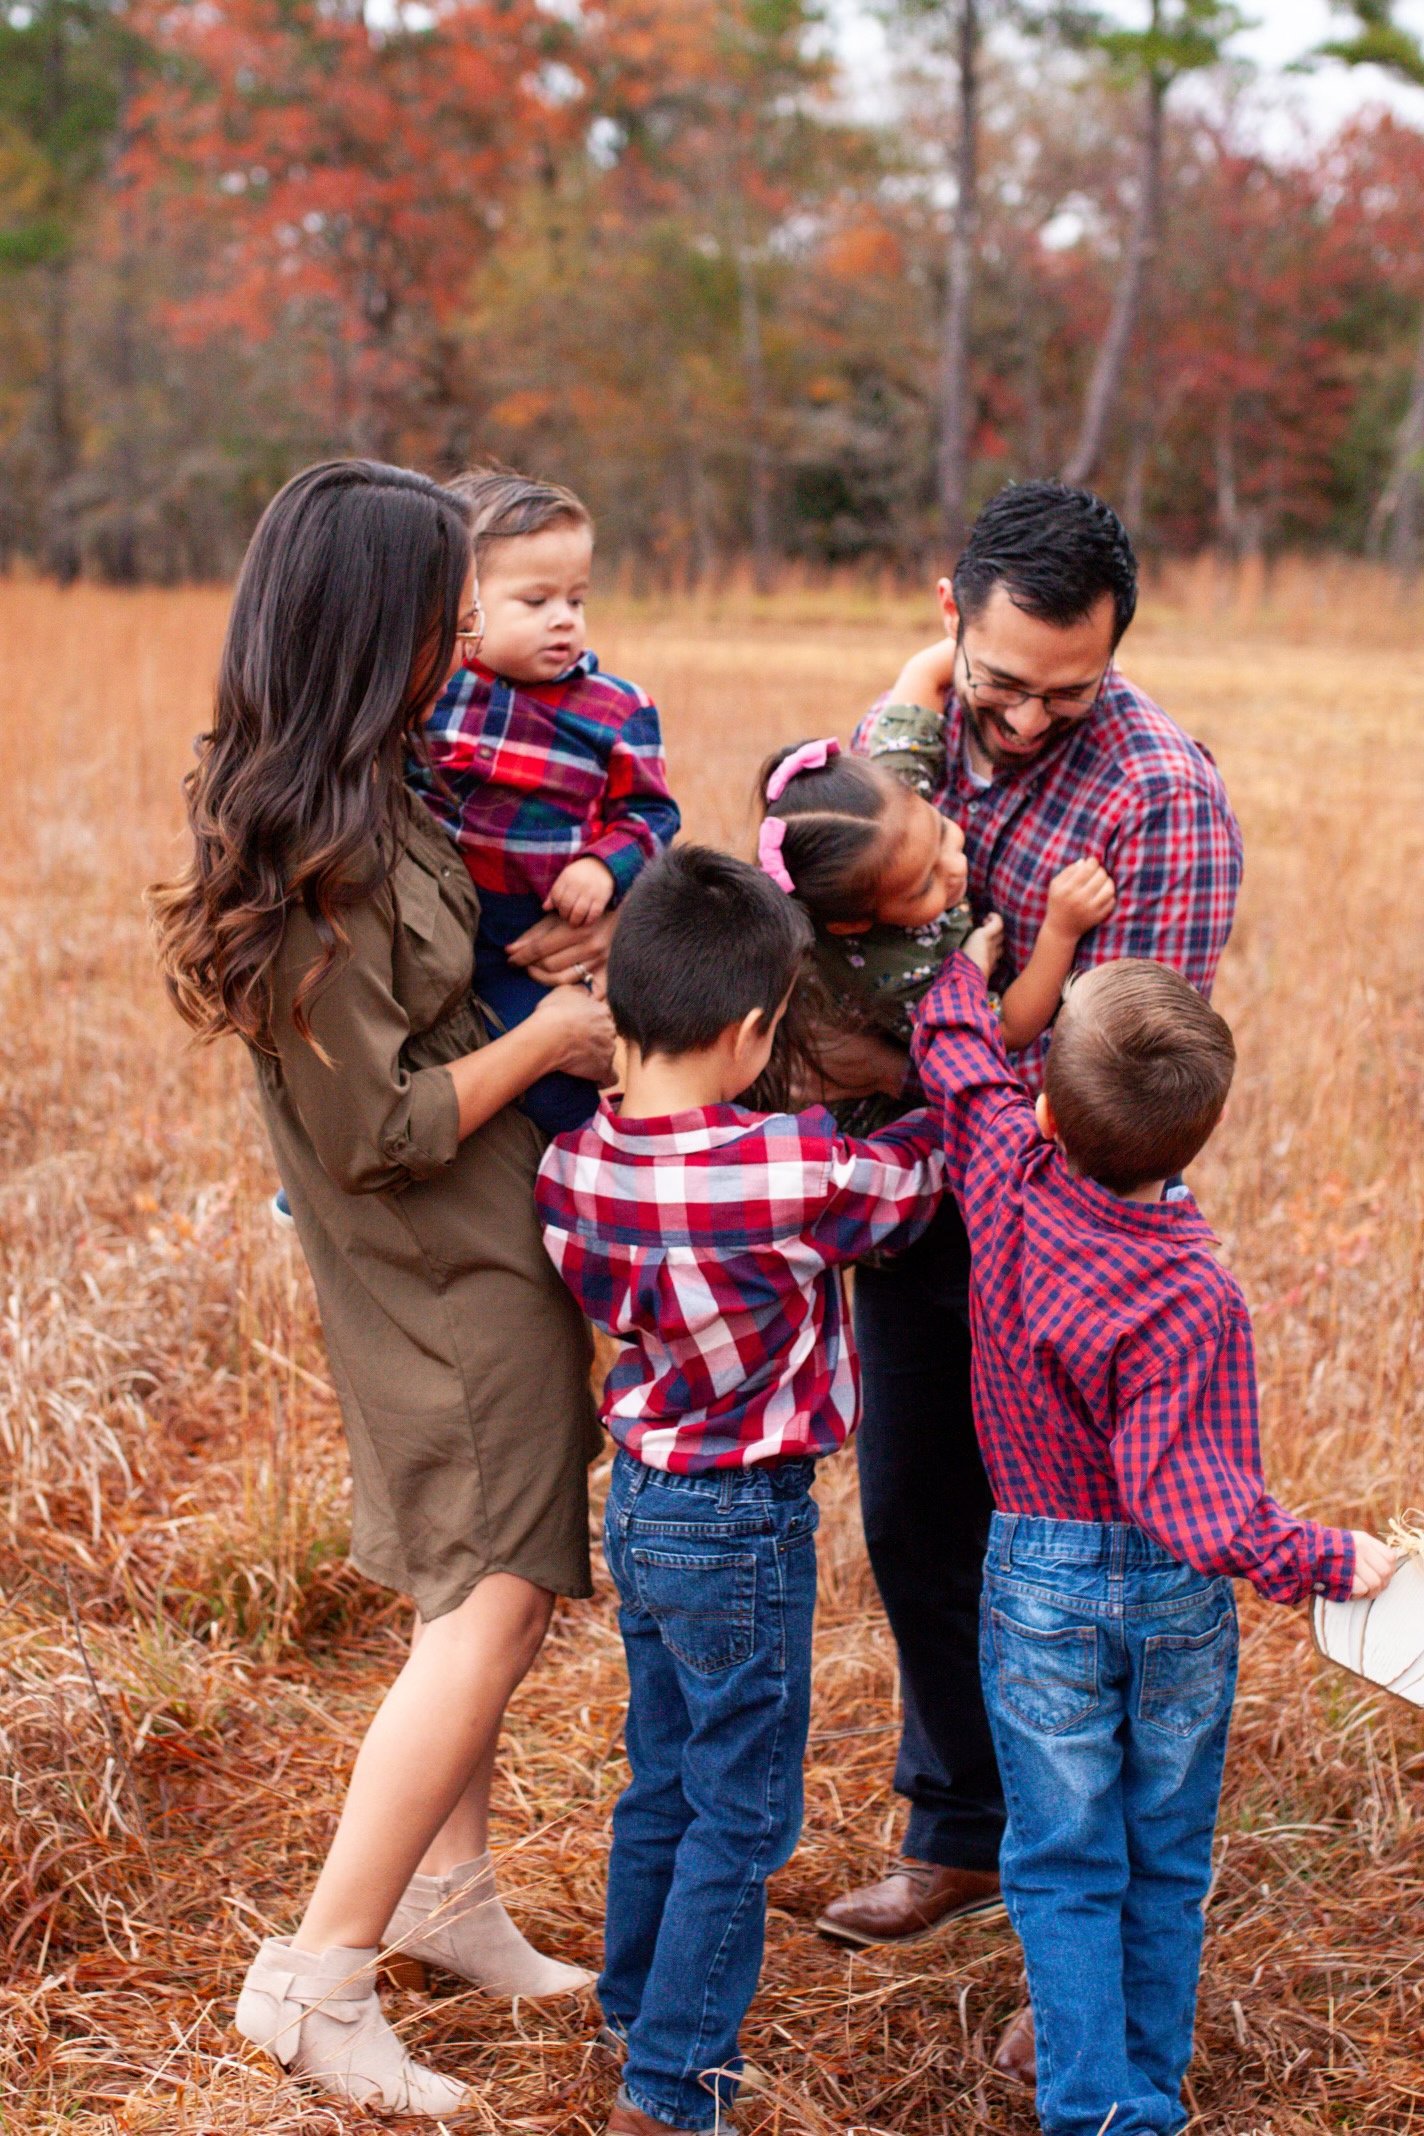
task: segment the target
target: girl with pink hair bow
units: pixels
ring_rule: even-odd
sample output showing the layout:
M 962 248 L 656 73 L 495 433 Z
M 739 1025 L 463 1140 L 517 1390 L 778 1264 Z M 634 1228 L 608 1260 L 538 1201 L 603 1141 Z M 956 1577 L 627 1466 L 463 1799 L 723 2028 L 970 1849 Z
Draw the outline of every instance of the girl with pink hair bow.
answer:
M 962 947 L 989 979 L 1002 953 L 1003 923 L 996 913 L 976 924 L 966 898 L 967 874 L 962 831 L 925 797 L 913 751 L 900 747 L 877 758 L 850 754 L 832 736 L 781 749 L 764 764 L 758 787 L 763 810 L 756 855 L 763 872 L 808 910 L 815 932 L 815 1000 L 805 1002 L 795 1025 L 877 1033 L 908 1053 L 915 1009 L 951 952 Z M 1113 884 L 1096 862 L 1082 862 L 1054 882 L 1047 917 L 1031 958 L 998 1002 L 1007 1047 L 1015 1051 L 1031 1043 L 1052 1019 L 1080 936 L 1112 910 Z M 869 1134 L 916 1102 L 909 1092 L 901 1100 L 878 1096 L 839 1102 L 832 1108 L 847 1133 Z

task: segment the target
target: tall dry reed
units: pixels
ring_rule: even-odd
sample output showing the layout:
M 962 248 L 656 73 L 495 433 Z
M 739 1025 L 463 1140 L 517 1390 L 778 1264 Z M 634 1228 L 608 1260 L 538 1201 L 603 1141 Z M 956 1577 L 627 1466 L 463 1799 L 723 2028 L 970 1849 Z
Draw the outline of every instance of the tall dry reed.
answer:
M 177 782 L 205 711 L 224 597 L 0 586 L 0 1257 L 0 1458 L 8 1525 L 0 1556 L 0 1936 L 0 2127 L 36 2136 L 211 2132 L 301 2136 L 377 2125 L 306 2099 L 236 2052 L 226 2012 L 254 1937 L 289 1924 L 327 1836 L 352 1747 L 399 1653 L 400 1612 L 343 1565 L 345 1465 L 304 1268 L 265 1214 L 271 1180 L 237 1048 L 191 1053 L 153 980 L 138 894 L 177 855 Z M 1217 752 L 1245 824 L 1249 860 L 1242 914 L 1220 989 L 1243 1056 L 1234 1108 L 1196 1183 L 1257 1311 L 1269 1463 L 1283 1496 L 1322 1517 L 1378 1522 L 1424 1496 L 1419 1355 L 1424 1214 L 1424 697 L 1415 599 L 1358 569 L 1297 565 L 1267 577 L 1180 571 L 1149 600 L 1125 665 Z M 1421 1823 L 1424 1726 L 1314 1661 L 1300 1618 L 1250 1605 L 1192 2088 L 1203 2130 L 1280 2136 L 1424 2128 Z M 774 2087 L 741 2111 L 746 2131 L 1029 2132 L 1030 2102 L 991 2072 L 987 2056 L 1019 1989 L 1008 1932 L 984 1925 L 908 1951 L 844 1956 L 808 1933 L 814 1911 L 895 1844 L 893 1657 L 859 1544 L 852 1461 L 824 1474 L 823 1573 L 805 1842 L 774 1886 L 766 1976 L 745 2044 Z M 599 651 L 657 695 L 691 832 L 746 849 L 752 772 L 773 743 L 847 726 L 933 619 L 927 600 L 809 583 L 762 603 L 733 588 L 672 609 L 624 601 L 594 611 Z M 571 1957 L 595 1958 L 608 1809 L 621 1781 L 619 1649 L 605 1594 L 561 1613 L 546 1656 L 518 1701 L 501 1764 L 497 1840 L 515 1907 L 532 1932 Z M 609 2099 L 579 2016 L 449 1996 L 393 2003 L 432 2055 L 482 2081 L 476 2128 L 597 2131 Z

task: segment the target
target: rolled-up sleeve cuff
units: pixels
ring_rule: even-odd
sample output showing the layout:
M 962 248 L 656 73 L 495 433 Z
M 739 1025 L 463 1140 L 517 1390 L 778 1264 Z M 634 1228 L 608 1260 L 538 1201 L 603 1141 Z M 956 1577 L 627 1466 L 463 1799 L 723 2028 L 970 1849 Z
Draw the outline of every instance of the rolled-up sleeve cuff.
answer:
M 1356 1550 L 1353 1533 L 1312 1525 L 1311 1587 L 1314 1594 L 1338 1601 L 1351 1599 L 1356 1567 Z
M 382 1151 L 388 1163 L 406 1172 L 412 1179 L 421 1180 L 433 1177 L 453 1163 L 459 1147 L 459 1105 L 453 1078 L 445 1066 L 421 1069 L 412 1075 L 404 1115 L 383 1140 Z
M 608 869 L 614 880 L 616 901 L 621 901 L 651 857 L 633 834 L 621 831 L 612 831 L 591 842 L 584 850 L 584 857 L 596 858 Z
M 1355 1566 L 1355 1547 L 1351 1534 L 1309 1521 L 1289 1520 L 1272 1504 L 1269 1511 L 1277 1517 L 1269 1523 L 1274 1532 L 1253 1563 L 1243 1561 L 1239 1570 L 1266 1600 L 1288 1605 L 1322 1596 L 1334 1600 L 1348 1599 L 1353 1585 Z

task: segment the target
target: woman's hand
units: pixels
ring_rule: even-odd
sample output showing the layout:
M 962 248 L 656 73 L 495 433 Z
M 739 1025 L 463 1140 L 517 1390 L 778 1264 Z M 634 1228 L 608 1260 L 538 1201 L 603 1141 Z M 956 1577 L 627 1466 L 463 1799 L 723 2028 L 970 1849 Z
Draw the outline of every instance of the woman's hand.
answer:
M 483 1047 L 449 1065 L 459 1110 L 459 1134 L 463 1138 L 476 1130 L 545 1075 L 559 1070 L 606 1087 L 613 1081 L 614 1027 L 607 1006 L 585 987 L 569 983 L 544 996 L 530 1016 Z
M 528 970 L 531 977 L 545 986 L 564 988 L 594 981 L 599 991 L 616 922 L 616 913 L 609 911 L 588 924 L 576 927 L 554 914 L 540 920 L 510 944 L 506 953 L 510 962 Z
M 817 1087 L 794 1093 L 800 1104 L 829 1103 L 839 1099 L 856 1099 L 877 1093 L 899 1098 L 910 1068 L 907 1053 L 876 1033 L 817 1030 L 815 1037 L 816 1058 L 822 1074 Z
M 526 1024 L 532 1037 L 536 1033 L 551 1051 L 545 1072 L 560 1071 L 607 1087 L 613 1080 L 614 1025 L 606 1004 L 582 986 L 560 984 L 540 1002 Z

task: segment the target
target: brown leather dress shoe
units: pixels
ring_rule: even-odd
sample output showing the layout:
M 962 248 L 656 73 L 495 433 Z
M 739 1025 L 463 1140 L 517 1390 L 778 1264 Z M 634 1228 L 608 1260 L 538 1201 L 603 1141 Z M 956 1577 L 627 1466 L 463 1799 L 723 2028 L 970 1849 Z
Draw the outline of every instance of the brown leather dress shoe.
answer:
M 693 2132 L 676 2129 L 647 2115 L 637 2108 L 620 2092 L 607 2124 L 606 2136 L 693 2136 Z M 718 2123 L 718 2131 L 729 2131 L 734 2136 L 735 2125 L 723 2112 Z
M 1003 2034 L 994 2058 L 993 2067 L 998 2071 L 1025 2085 L 1032 2086 L 1036 2083 L 1036 2044 L 1032 2008 L 1026 2004 L 1015 2015 Z
M 906 1858 L 881 1881 L 836 1899 L 816 1921 L 817 1930 L 832 1940 L 859 1947 L 882 1944 L 911 1944 L 932 1934 L 952 1920 L 995 1915 L 1003 1912 L 998 1873 L 941 1867 Z

